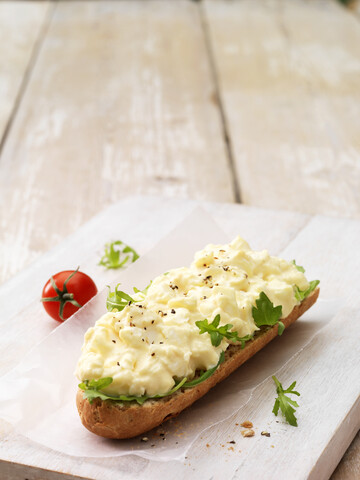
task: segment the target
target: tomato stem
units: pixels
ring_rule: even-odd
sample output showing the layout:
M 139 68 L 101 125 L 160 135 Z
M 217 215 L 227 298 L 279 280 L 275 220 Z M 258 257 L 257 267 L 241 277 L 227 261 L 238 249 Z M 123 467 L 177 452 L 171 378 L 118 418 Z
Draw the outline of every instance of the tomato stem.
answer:
M 73 293 L 63 293 L 62 299 L 63 298 L 65 300 L 72 300 L 74 297 Z

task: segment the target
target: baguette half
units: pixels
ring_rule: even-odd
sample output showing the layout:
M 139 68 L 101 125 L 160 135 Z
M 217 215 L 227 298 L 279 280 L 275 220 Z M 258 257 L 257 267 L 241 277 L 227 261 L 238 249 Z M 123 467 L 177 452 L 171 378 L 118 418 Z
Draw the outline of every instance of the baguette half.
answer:
M 230 345 L 225 352 L 225 360 L 218 368 L 213 375 L 203 382 L 194 387 L 186 389 L 180 389 L 173 394 L 160 399 L 148 400 L 141 406 L 134 403 L 125 404 L 109 400 L 94 399 L 92 403 L 83 398 L 83 391 L 78 389 L 76 400 L 78 410 L 82 423 L 89 431 L 103 437 L 115 439 L 122 439 L 131 438 L 144 433 L 159 425 L 163 422 L 178 415 L 182 411 L 204 395 L 213 387 L 229 375 L 278 335 L 278 326 L 271 327 L 263 327 L 255 333 L 254 340 L 247 342 L 244 349 L 237 345 Z M 287 328 L 315 303 L 319 294 L 319 287 L 303 301 L 300 305 L 296 306 L 286 318 L 281 320 Z

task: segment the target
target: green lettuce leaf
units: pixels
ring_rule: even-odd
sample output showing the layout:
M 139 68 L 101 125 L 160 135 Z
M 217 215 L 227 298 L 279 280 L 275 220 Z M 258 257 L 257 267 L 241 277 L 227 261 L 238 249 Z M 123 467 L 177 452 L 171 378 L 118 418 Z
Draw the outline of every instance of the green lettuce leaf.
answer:
M 297 270 L 301 272 L 301 273 L 305 273 L 305 269 L 301 266 L 296 264 L 296 261 L 294 260 L 293 259 L 291 263 L 297 268 Z
M 314 280 L 310 282 L 309 283 L 309 287 L 303 291 L 299 289 L 300 288 L 296 285 L 294 286 L 295 298 L 299 301 L 301 302 L 313 292 L 319 284 L 321 282 L 318 280 Z
M 159 399 L 171 395 L 181 388 L 190 388 L 201 383 L 210 377 L 224 360 L 225 357 L 224 352 L 221 352 L 219 360 L 216 366 L 203 373 L 197 378 L 188 382 L 186 377 L 180 381 L 169 391 L 165 393 L 152 396 L 142 395 L 144 396 L 131 396 L 123 395 L 115 396 L 107 394 L 100 390 L 103 389 L 112 383 L 113 379 L 109 377 L 102 378 L 98 380 L 86 380 L 78 385 L 84 392 L 83 397 L 92 403 L 95 398 L 99 398 L 102 400 L 112 400 L 118 402 L 132 402 L 134 401 L 141 405 L 146 401 L 152 399 Z
M 204 372 L 197 378 L 191 381 L 187 382 L 182 385 L 183 388 L 190 388 L 199 384 L 208 379 L 217 369 L 220 365 L 224 362 L 225 356 L 224 352 L 221 352 L 217 365 L 210 369 Z

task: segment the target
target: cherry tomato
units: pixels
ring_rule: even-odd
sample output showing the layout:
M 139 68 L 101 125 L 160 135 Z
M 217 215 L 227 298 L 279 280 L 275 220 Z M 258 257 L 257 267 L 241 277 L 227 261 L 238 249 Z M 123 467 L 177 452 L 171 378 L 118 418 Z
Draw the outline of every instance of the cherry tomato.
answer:
M 92 298 L 97 292 L 97 288 L 91 277 L 77 270 L 72 270 L 62 271 L 52 276 L 46 283 L 43 289 L 41 300 L 47 313 L 57 321 L 62 322 L 67 319 Z

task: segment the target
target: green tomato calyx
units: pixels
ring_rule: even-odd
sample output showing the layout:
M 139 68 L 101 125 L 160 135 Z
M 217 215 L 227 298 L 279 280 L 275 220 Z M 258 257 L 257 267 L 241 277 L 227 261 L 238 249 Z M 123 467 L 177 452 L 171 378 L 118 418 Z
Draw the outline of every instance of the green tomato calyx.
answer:
M 78 266 L 77 269 L 69 275 L 63 284 L 63 291 L 57 286 L 53 277 L 50 278 L 51 284 L 57 295 L 53 297 L 47 297 L 41 298 L 41 302 L 52 302 L 59 301 L 59 316 L 63 322 L 65 320 L 63 317 L 64 307 L 68 302 L 79 308 L 83 307 L 74 299 L 74 294 L 68 292 L 67 288 L 67 284 L 70 279 L 80 270 Z

